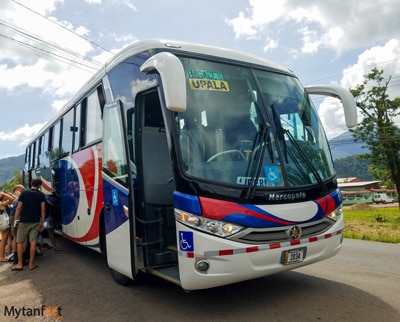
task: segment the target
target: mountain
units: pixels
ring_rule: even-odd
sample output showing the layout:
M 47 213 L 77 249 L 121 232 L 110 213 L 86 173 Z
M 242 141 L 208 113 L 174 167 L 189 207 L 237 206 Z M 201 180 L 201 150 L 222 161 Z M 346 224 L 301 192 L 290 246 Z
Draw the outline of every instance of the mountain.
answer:
M 369 149 L 361 147 L 366 144 L 362 141 L 355 142 L 353 136 L 351 132 L 347 131 L 336 137 L 330 140 L 329 140 L 332 156 L 334 160 L 343 158 L 354 155 L 368 153 Z
M 22 171 L 24 167 L 24 161 L 25 157 L 24 155 L 20 155 L 20 156 L 11 157 L 0 159 L 0 184 L 4 183 L 13 178 L 14 176 L 14 170 Z

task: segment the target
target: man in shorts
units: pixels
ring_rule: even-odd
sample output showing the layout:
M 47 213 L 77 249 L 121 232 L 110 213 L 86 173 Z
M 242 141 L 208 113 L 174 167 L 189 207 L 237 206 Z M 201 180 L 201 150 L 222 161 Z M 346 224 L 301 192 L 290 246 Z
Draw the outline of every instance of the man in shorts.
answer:
M 12 270 L 19 271 L 23 269 L 23 243 L 28 239 L 30 243 L 30 248 L 29 269 L 32 270 L 38 267 L 34 262 L 36 251 L 36 241 L 39 231 L 44 230 L 45 208 L 45 194 L 39 190 L 42 184 L 42 179 L 32 179 L 31 188 L 23 191 L 21 193 L 15 215 L 15 221 L 19 220 L 19 225 L 16 238 L 17 246 L 18 263 L 12 267 Z

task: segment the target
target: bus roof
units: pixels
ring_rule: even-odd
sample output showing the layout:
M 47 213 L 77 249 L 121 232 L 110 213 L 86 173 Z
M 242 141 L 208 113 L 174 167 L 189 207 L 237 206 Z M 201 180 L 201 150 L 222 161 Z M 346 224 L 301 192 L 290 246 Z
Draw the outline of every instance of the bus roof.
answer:
M 59 112 L 47 122 L 43 128 L 38 133 L 29 143 L 30 144 L 51 124 L 54 122 L 78 101 L 81 99 L 79 98 L 94 87 L 101 79 L 107 73 L 117 65 L 132 56 L 150 50 L 156 50 L 158 53 L 164 49 L 171 52 L 178 53 L 190 53 L 205 56 L 222 58 L 233 61 L 256 65 L 283 73 L 295 76 L 292 71 L 274 62 L 252 55 L 242 52 L 208 45 L 198 44 L 171 40 L 153 39 L 148 40 L 139 40 L 124 48 L 116 54 L 86 82 Z
M 112 58 L 106 65 L 106 70 L 112 69 L 113 67 L 131 56 L 147 50 L 156 49 L 160 50 L 164 49 L 171 51 L 186 53 L 193 53 L 213 57 L 219 57 L 235 61 L 258 65 L 270 68 L 284 73 L 288 73 L 292 74 L 292 72 L 286 68 L 276 63 L 253 55 L 247 54 L 243 52 L 207 45 L 169 40 L 163 40 L 144 40 L 136 41 L 123 49 Z

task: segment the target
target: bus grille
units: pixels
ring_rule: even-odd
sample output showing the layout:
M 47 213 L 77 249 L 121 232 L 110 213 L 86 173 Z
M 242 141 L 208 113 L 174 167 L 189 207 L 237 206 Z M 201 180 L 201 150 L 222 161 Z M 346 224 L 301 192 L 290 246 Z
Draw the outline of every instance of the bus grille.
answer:
M 244 243 L 253 244 L 264 244 L 268 243 L 289 241 L 289 237 L 288 230 L 290 226 L 285 227 L 273 228 L 264 229 L 266 228 L 258 229 L 260 228 L 249 228 L 242 231 L 229 239 Z M 310 237 L 318 235 L 323 233 L 329 229 L 334 223 L 334 222 L 328 219 L 327 219 L 317 222 L 296 225 L 301 227 L 302 232 L 301 239 Z

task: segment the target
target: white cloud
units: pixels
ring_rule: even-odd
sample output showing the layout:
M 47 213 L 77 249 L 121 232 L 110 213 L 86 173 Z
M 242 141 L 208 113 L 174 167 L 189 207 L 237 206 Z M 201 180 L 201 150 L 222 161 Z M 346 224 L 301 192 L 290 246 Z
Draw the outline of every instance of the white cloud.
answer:
M 343 108 L 339 100 L 334 98 L 325 98 L 319 106 L 318 111 L 322 124 L 324 125 L 326 134 L 329 139 L 333 138 L 341 134 L 347 130 L 344 119 L 344 113 Z
M 237 18 L 226 19 L 226 23 L 233 28 L 236 38 L 259 38 L 263 35 L 277 38 L 278 34 L 272 35 L 273 27 L 277 24 L 285 22 L 291 22 L 297 26 L 297 32 L 302 41 L 301 46 L 303 53 L 314 53 L 323 48 L 333 49 L 337 54 L 356 48 L 373 45 L 376 41 L 397 36 L 400 28 L 400 19 L 398 19 L 400 8 L 397 0 L 382 0 L 378 3 L 374 0 L 349 0 L 345 1 L 329 0 L 324 1 L 314 0 L 285 0 L 277 1 L 273 4 L 268 1 L 258 0 L 249 0 L 250 7 L 243 11 L 239 11 Z
M 376 46 L 369 49 L 360 54 L 356 63 L 348 67 L 343 70 L 343 76 L 341 80 L 341 86 L 348 89 L 354 88 L 358 85 L 362 84 L 364 80 L 364 75 L 370 72 L 374 67 L 384 71 L 383 77 L 387 79 L 391 76 L 400 74 L 400 41 L 396 39 L 392 39 L 382 46 Z M 318 109 L 319 114 L 326 131 L 328 138 L 332 138 L 339 135 L 347 130 L 344 121 L 344 114 L 342 106 L 338 100 L 329 98 L 322 101 Z M 389 84 L 388 93 L 392 97 L 400 97 L 400 86 L 396 85 L 396 80 L 399 76 L 392 78 L 393 85 Z M 358 112 L 358 122 L 361 118 L 361 114 Z
M 247 39 L 256 37 L 259 32 L 263 29 L 265 25 L 276 20 L 282 16 L 284 11 L 284 6 L 283 8 L 284 1 L 276 1 L 272 3 L 267 1 L 261 0 L 248 0 L 251 7 L 246 9 L 245 12 L 239 12 L 237 18 L 229 19 L 225 19 L 225 21 L 228 25 L 232 27 L 235 33 L 235 37 L 238 38 L 243 37 Z
M 301 49 L 301 52 L 306 53 L 313 53 L 317 52 L 322 43 L 321 39 L 319 39 L 318 34 L 315 30 L 310 30 L 307 26 L 305 27 L 300 29 L 298 33 L 302 34 L 303 46 Z
M 273 49 L 277 47 L 278 46 L 278 42 L 274 40 L 269 38 L 266 42 L 267 42 L 263 49 L 264 52 L 267 52 L 271 49 Z
M 32 137 L 39 132 L 39 130 L 46 124 L 44 123 L 40 124 L 36 124 L 31 126 L 27 124 L 26 124 L 22 127 L 15 130 L 14 131 L 0 132 L 0 141 L 7 142 L 17 142 L 21 146 L 25 146 Z
M 66 99 L 64 100 L 57 100 L 53 101 L 52 106 L 55 112 L 57 112 L 61 110 L 68 102 L 68 100 Z
M 13 68 L 7 68 L 6 65 L 0 65 L 0 72 L 2 76 L 0 79 L 0 87 L 5 89 L 9 92 L 25 90 L 42 89 L 43 93 L 50 93 L 56 97 L 69 97 L 78 90 L 91 75 L 91 74 L 84 70 L 73 68 L 56 63 L 52 63 L 57 66 L 52 68 L 51 63 L 41 59 L 33 65 L 18 65 Z
M 369 49 L 360 54 L 356 63 L 344 69 L 341 85 L 346 88 L 353 88 L 362 83 L 364 79 L 363 76 L 371 71 L 375 67 L 379 70 L 383 70 L 384 74 L 383 75 L 386 79 L 391 76 L 400 74 L 400 43 L 399 39 L 391 39 L 382 46 L 376 46 Z M 400 88 L 395 86 L 389 86 L 389 93 L 395 96 L 400 96 Z
M 248 39 L 253 37 L 257 34 L 257 30 L 254 28 L 254 24 L 252 20 L 245 17 L 244 13 L 240 12 L 238 17 L 230 20 L 226 19 L 226 22 L 233 28 L 235 35 L 236 38 L 244 37 Z

